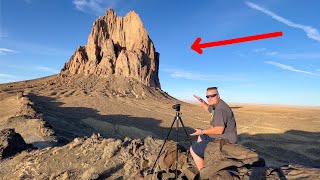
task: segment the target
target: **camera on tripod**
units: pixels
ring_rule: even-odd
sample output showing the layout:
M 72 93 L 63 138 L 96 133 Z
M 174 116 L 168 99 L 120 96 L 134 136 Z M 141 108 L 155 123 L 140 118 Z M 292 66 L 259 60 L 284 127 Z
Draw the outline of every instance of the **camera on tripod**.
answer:
M 184 124 L 180 116 L 180 104 L 176 104 L 171 107 L 176 110 L 176 116 L 175 116 L 169 131 L 165 140 L 161 147 L 160 151 L 151 169 L 152 170 L 148 170 L 148 174 L 150 174 L 154 173 L 154 169 L 159 158 L 166 142 L 168 139 L 173 126 L 176 121 L 176 144 L 177 142 L 176 151 L 176 158 L 175 179 L 179 178 L 178 177 L 178 161 L 178 138 L 179 122 L 180 122 L 189 140 L 191 146 L 192 144 L 191 139 L 185 128 Z
M 177 111 L 180 111 L 180 104 L 176 104 L 171 107 Z

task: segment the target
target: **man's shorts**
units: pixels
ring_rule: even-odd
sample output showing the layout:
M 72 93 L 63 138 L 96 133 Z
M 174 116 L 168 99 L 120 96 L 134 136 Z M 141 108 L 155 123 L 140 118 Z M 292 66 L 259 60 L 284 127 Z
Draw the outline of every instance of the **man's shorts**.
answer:
M 207 135 L 200 135 L 200 137 L 202 141 L 200 142 L 198 142 L 192 145 L 192 148 L 196 155 L 202 158 L 204 158 L 204 152 L 206 147 L 209 142 L 214 141 L 214 138 L 212 138 Z

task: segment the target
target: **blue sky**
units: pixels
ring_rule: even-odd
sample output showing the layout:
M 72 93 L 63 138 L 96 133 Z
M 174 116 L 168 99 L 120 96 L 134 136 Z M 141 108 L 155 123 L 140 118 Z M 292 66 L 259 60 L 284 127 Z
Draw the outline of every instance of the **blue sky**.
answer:
M 32 79 L 58 73 L 63 66 L 67 62 L 78 46 L 85 45 L 93 23 L 96 18 L 105 14 L 105 10 L 112 7 L 119 16 L 124 16 L 128 11 L 133 10 L 138 13 L 155 45 L 156 50 L 160 53 L 160 70 L 159 75 L 162 89 L 175 97 L 185 100 L 193 100 L 193 93 L 205 98 L 205 88 L 218 85 L 222 99 L 228 102 L 267 104 L 300 105 L 305 106 L 320 106 L 320 14 L 318 10 L 320 2 L 315 0 L 305 1 L 274 0 L 264 1 L 242 1 L 220 0 L 185 1 L 115 0 L 0 0 L 0 83 Z M 283 31 L 283 36 L 281 37 L 204 49 L 201 55 L 193 51 L 190 47 L 197 37 L 202 37 L 202 43 L 272 32 Z

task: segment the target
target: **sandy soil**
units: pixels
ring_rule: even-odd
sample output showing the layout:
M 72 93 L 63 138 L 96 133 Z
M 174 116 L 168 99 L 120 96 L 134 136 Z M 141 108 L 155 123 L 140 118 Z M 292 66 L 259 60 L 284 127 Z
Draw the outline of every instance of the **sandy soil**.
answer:
M 83 84 L 81 80 L 72 80 L 55 76 L 29 81 L 0 85 L 0 120 L 2 124 L 19 111 L 19 98 L 16 97 L 18 92 L 23 90 L 27 96 L 43 115 L 43 119 L 50 124 L 55 134 L 53 139 L 59 139 L 61 143 L 67 143 L 78 137 L 90 136 L 94 133 L 100 133 L 103 137 L 121 139 L 125 137 L 138 138 L 144 138 L 150 135 L 157 138 L 165 139 L 169 131 L 176 113 L 172 106 L 177 103 L 181 103 L 181 116 L 186 130 L 189 134 L 193 132 L 193 128 L 205 128 L 209 126 L 210 115 L 198 105 L 182 102 L 171 97 L 162 91 L 133 85 L 122 84 L 124 90 L 120 93 L 110 87 L 102 86 L 103 80 L 92 80 Z M 238 104 L 230 104 L 235 115 L 238 128 L 239 143 L 256 150 L 266 161 L 268 166 L 279 166 L 287 164 L 296 164 L 315 167 L 320 167 L 320 107 L 303 107 L 281 106 Z M 188 140 L 184 131 L 180 128 L 179 135 L 181 144 L 188 146 Z M 175 134 L 171 133 L 169 139 L 175 139 Z

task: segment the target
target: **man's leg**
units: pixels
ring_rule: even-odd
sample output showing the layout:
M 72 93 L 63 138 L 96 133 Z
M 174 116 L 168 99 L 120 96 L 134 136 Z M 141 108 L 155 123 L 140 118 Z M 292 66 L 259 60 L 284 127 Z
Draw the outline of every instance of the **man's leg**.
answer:
M 197 141 L 198 142 L 200 142 L 204 140 L 207 141 L 209 141 L 210 137 L 207 135 L 199 135 Z
M 197 141 L 197 142 L 201 142 L 202 140 L 199 134 Z
M 199 170 L 203 168 L 204 166 L 204 161 L 203 157 L 204 155 L 204 151 L 209 141 L 208 140 L 209 136 L 205 135 L 199 135 L 197 141 L 194 145 L 190 147 L 190 154 L 191 154 L 196 165 Z M 194 149 L 193 149 L 194 147 L 197 153 L 195 153 Z M 197 155 L 198 152 L 199 155 Z
M 190 152 L 197 167 L 199 171 L 204 167 L 204 159 L 195 154 L 195 153 L 192 148 L 191 146 L 190 148 Z M 199 137 L 200 139 L 200 136 Z

